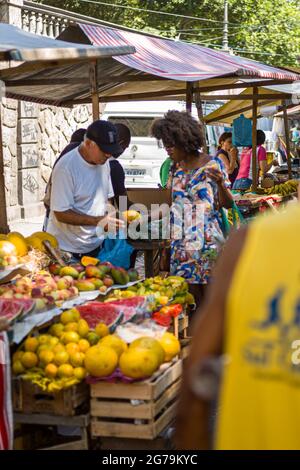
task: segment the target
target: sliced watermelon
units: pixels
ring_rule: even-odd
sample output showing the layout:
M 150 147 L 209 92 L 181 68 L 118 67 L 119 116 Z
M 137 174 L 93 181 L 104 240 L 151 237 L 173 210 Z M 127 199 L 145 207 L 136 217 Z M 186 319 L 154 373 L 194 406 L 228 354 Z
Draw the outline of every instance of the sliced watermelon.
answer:
M 23 312 L 23 307 L 18 300 L 10 299 L 0 299 L 0 317 L 5 318 L 10 321 L 14 320 L 15 319 L 20 316 Z
M 147 310 L 147 301 L 145 297 L 139 296 L 126 299 L 122 299 L 106 303 L 106 304 L 113 305 L 119 309 L 119 311 L 123 313 L 123 318 L 122 323 L 126 323 L 130 321 L 133 322 L 140 316 L 145 314 Z
M 116 307 L 112 305 L 106 303 L 96 302 L 90 302 L 83 305 L 76 307 L 79 311 L 82 318 L 86 320 L 90 328 L 94 329 L 98 323 L 102 323 L 106 324 L 109 328 L 112 333 L 116 328 L 122 321 L 123 317 L 123 313 Z

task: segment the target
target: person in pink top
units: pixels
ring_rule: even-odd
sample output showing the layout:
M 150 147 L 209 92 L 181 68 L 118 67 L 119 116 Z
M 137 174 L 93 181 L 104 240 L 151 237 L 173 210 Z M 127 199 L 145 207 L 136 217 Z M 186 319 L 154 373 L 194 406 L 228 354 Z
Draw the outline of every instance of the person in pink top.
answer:
M 234 190 L 247 190 L 251 187 L 253 178 L 252 175 L 252 147 L 247 147 L 243 149 L 240 158 L 240 166 L 238 174 L 233 187 Z M 257 130 L 257 158 L 258 170 L 260 170 L 260 174 L 263 176 L 268 172 L 273 165 L 277 165 L 277 161 L 273 160 L 269 165 L 267 162 L 267 154 L 265 149 L 263 145 L 266 139 L 265 133 L 261 130 Z M 256 173 L 259 174 L 259 171 Z

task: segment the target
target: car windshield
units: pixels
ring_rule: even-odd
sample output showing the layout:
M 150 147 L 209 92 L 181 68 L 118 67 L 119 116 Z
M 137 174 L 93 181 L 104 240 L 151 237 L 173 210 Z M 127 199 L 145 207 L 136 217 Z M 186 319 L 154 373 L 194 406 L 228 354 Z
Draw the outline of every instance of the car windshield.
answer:
M 128 117 L 110 116 L 108 120 L 114 124 L 121 123 L 127 126 L 130 130 L 132 137 L 150 137 L 150 129 L 154 118 L 150 117 Z

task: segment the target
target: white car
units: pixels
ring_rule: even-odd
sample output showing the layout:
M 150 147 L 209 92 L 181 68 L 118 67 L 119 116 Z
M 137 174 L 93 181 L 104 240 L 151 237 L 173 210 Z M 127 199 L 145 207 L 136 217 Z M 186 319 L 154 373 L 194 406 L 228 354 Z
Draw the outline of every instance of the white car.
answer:
M 165 159 L 168 157 L 166 151 L 158 146 L 156 139 L 150 137 L 150 130 L 152 122 L 156 118 L 162 117 L 169 110 L 185 110 L 185 103 L 177 101 L 148 101 L 144 102 L 140 101 L 134 102 L 109 103 L 107 104 L 103 113 L 101 119 L 108 120 L 114 123 L 122 123 L 128 126 L 131 132 L 132 137 L 130 146 L 122 155 L 119 160 L 124 169 L 126 177 L 125 183 L 127 188 L 156 188 L 160 182 L 160 168 Z M 197 119 L 197 109 L 193 107 L 192 113 Z

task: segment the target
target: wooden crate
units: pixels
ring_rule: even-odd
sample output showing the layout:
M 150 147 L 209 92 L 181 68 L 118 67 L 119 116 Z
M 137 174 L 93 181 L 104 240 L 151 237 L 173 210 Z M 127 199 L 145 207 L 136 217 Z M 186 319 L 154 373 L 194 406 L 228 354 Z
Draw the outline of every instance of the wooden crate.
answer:
M 107 383 L 101 382 L 91 385 L 91 433 L 92 437 L 112 437 L 138 439 L 155 439 L 171 422 L 175 415 L 177 403 L 177 399 L 181 381 L 182 365 L 182 359 L 175 360 L 171 363 L 163 365 L 159 371 L 150 378 L 144 381 L 130 384 L 118 383 Z M 137 403 L 132 403 L 134 399 Z
M 189 356 L 191 347 L 190 341 L 191 343 L 191 337 L 188 337 L 180 340 L 181 347 L 181 351 L 180 356 L 183 361 Z
M 74 416 L 61 416 L 38 414 L 34 414 L 14 413 L 14 421 L 21 429 L 21 435 L 30 433 L 32 439 L 27 442 L 23 441 L 23 445 L 20 450 L 33 450 L 37 449 L 42 450 L 89 450 L 89 442 L 88 431 L 90 420 L 89 414 Z M 56 427 L 61 426 L 73 428 L 76 427 L 80 428 L 80 436 L 72 437 L 59 436 Z M 17 449 L 17 443 L 15 443 L 14 449 Z M 51 428 L 52 432 L 48 433 Z
M 172 333 L 178 338 L 183 337 L 184 339 L 187 335 L 187 331 L 189 324 L 189 318 L 188 314 L 185 313 L 185 314 L 179 317 L 173 319 L 172 323 L 168 331 Z
M 56 393 L 50 393 L 44 392 L 36 385 L 18 378 L 13 380 L 13 407 L 15 412 L 30 414 L 36 413 L 63 416 L 74 416 L 80 407 L 89 406 L 89 387 L 86 383 L 81 383 L 65 390 L 62 390 Z

